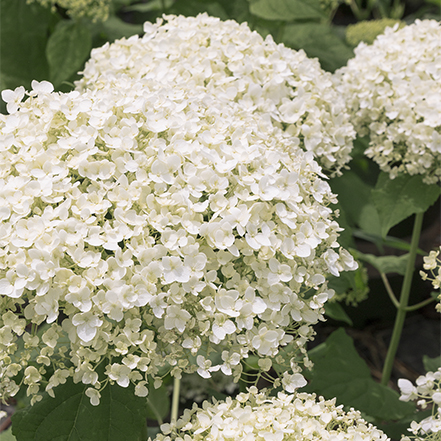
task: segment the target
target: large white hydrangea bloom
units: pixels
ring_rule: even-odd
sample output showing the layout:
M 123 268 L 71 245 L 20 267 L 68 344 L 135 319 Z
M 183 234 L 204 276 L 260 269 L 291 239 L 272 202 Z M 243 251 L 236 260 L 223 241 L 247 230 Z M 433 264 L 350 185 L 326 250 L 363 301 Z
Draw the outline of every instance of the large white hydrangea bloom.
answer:
M 286 135 L 293 138 L 292 143 L 312 152 L 321 166 L 335 174 L 339 174 L 342 167 L 351 160 L 350 153 L 355 133 L 346 111 L 344 101 L 333 86 L 331 74 L 322 70 L 317 59 L 309 59 L 303 51 L 294 51 L 281 44 L 277 45 L 269 35 L 265 40 L 259 34 L 250 30 L 246 23 L 239 24 L 233 20 L 225 21 L 201 13 L 198 17 L 166 16 L 154 24 L 147 22 L 144 26 L 145 34 L 141 39 L 136 35 L 128 39 L 122 39 L 94 50 L 83 72 L 84 76 L 77 84 L 77 90 L 106 88 L 110 85 L 117 87 L 143 87 L 143 82 L 154 80 L 168 86 L 174 85 L 181 88 L 203 87 L 209 93 L 214 94 L 219 101 L 233 101 L 249 112 L 270 115 L 273 123 L 284 128 Z
M 352 115 L 352 123 L 360 136 L 370 135 L 370 142 L 366 155 L 378 163 L 381 169 L 389 173 L 392 179 L 400 173 L 418 174 L 423 176 L 424 182 L 429 184 L 439 182 L 441 172 L 441 24 L 433 20 L 418 21 L 399 30 L 397 25 L 393 28 L 387 28 L 384 34 L 378 36 L 372 45 L 361 43 L 355 50 L 355 57 L 349 63 L 334 74 L 338 89 L 345 97 L 349 111 Z
M 379 429 L 362 419 L 360 413 L 352 409 L 347 412 L 343 411 L 343 406 L 336 406 L 335 399 L 329 400 L 304 393 L 290 394 L 280 393 L 275 397 L 251 387 L 247 393 L 241 393 L 234 399 L 229 397 L 224 401 L 220 401 L 213 404 L 206 401 L 201 408 L 194 406 L 192 410 L 186 409 L 175 425 L 165 424 L 161 427 L 163 433 L 156 436 L 155 441 L 234 441 L 238 440 L 251 441 L 288 441 L 292 440 L 313 441 L 321 440 L 338 441 L 350 440 L 365 441 L 384 441 L 388 440 L 387 436 Z
M 0 327 L 0 390 L 3 397 L 14 394 L 19 389 L 13 378 L 22 369 L 29 394 L 37 394 L 48 366 L 55 370 L 45 389 L 49 391 L 70 376 L 92 386 L 87 392 L 94 404 L 98 404 L 100 383 L 95 368 L 99 363 L 106 365 L 106 378 L 125 388 L 131 381 L 137 385 L 136 394 L 145 395 L 148 374 L 159 382 L 158 369 L 166 364 L 172 367 L 172 375 L 197 371 L 203 378 L 218 370 L 237 379 L 241 372 L 240 361 L 253 352 L 266 360 L 277 356 L 280 347 L 290 345 L 285 356 L 276 359 L 291 366 L 281 380 L 288 392 L 305 383 L 293 358 L 313 334 L 312 325 L 322 318 L 323 305 L 331 294 L 324 277 L 357 267 L 353 258 L 337 244 L 339 227 L 328 204 L 336 200 L 312 156 L 290 144 L 289 139 L 267 119 L 242 109 L 240 103 L 226 104 L 196 85 L 192 88 L 166 87 L 155 81 L 138 88 L 97 88 L 86 92 L 54 93 L 50 82 L 34 83 L 29 99 L 20 103 L 25 94 L 23 87 L 3 94 L 11 115 L 0 115 Z M 38 349 L 37 366 L 25 366 L 31 353 Z M 221 361 L 214 365 L 209 357 L 213 349 L 221 355 Z M 23 335 L 25 350 L 17 353 L 17 337 Z M 46 323 L 40 336 L 32 326 Z
M 439 440 L 441 433 L 441 367 L 436 372 L 429 372 L 417 378 L 415 386 L 408 379 L 399 379 L 398 384 L 401 393 L 400 400 L 405 401 L 417 401 L 417 404 L 423 409 L 432 407 L 432 415 L 419 422 L 413 421 L 408 431 L 412 433 L 412 435 L 402 437 L 402 441 L 409 441 L 412 439 L 419 441 Z

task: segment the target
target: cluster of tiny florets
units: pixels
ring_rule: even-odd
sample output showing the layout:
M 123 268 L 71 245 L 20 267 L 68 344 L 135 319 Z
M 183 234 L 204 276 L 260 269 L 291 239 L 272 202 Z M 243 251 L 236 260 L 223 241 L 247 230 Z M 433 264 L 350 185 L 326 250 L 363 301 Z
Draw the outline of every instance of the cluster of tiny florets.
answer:
M 295 51 L 282 45 L 277 45 L 269 35 L 265 40 L 256 32 L 252 32 L 246 23 L 239 24 L 232 20 L 224 21 L 202 14 L 196 17 L 165 16 L 166 22 L 146 23 L 144 27 L 146 34 L 142 37 L 134 36 L 128 39 L 122 39 L 94 50 L 77 85 L 78 90 L 112 87 L 142 87 L 153 79 L 170 87 L 187 88 L 202 87 L 205 92 L 215 95 L 219 102 L 235 102 L 250 113 L 260 113 L 271 119 L 273 124 L 283 128 L 286 135 L 292 138 L 291 143 L 311 152 L 322 167 L 334 174 L 340 174 L 341 169 L 351 160 L 350 154 L 355 133 L 345 109 L 344 101 L 333 86 L 331 74 L 321 70 L 318 60 L 308 58 L 303 51 Z
M 385 33 L 378 36 L 372 45 L 361 43 L 355 50 L 355 57 L 348 62 L 347 66 L 336 72 L 335 77 L 338 89 L 346 98 L 348 110 L 352 116 L 351 121 L 360 136 L 370 135 L 369 146 L 365 153 L 393 178 L 402 173 L 413 175 L 422 175 L 424 182 L 429 184 L 438 182 L 441 175 L 441 24 L 434 20 L 417 21 L 413 24 L 398 30 L 398 25 L 386 29 Z
M 423 267 L 428 273 L 424 271 L 420 271 L 420 275 L 423 280 L 429 280 L 435 290 L 439 290 L 441 286 L 441 259 L 438 258 L 441 250 L 441 246 L 438 250 L 434 250 L 430 251 L 429 255 L 423 258 L 424 262 Z M 438 297 L 439 301 L 436 306 L 436 310 L 441 313 L 441 293 Z
M 358 46 L 359 43 L 363 42 L 367 44 L 372 44 L 379 35 L 384 33 L 385 29 L 389 27 L 393 28 L 397 24 L 399 29 L 403 27 L 407 24 L 400 20 L 388 18 L 382 18 L 384 19 L 370 20 L 364 20 L 347 26 L 346 31 L 346 41 L 352 46 Z
M 90 19 L 94 22 L 102 21 L 106 21 L 109 15 L 111 0 L 27 0 L 28 3 L 38 2 L 45 7 L 50 7 L 54 9 L 58 6 L 59 7 L 65 9 L 67 14 L 72 18 L 76 20 L 86 17 Z
M 83 92 L 55 93 L 50 82 L 35 82 L 26 102 L 24 88 L 3 92 L 10 114 L 0 116 L 0 214 L 2 221 L 0 232 L 0 390 L 3 398 L 16 394 L 21 383 L 37 401 L 42 384 L 49 393 L 68 377 L 91 386 L 87 392 L 93 404 L 99 404 L 99 391 L 109 381 L 124 387 L 135 383 L 137 395 L 146 395 L 149 378 L 160 384 L 159 367 L 169 366 L 174 376 L 197 371 L 203 378 L 218 370 L 238 380 L 242 369 L 241 361 L 253 353 L 264 359 L 267 371 L 273 359 L 289 366 L 280 382 L 290 392 L 305 382 L 293 357 L 300 352 L 306 357 L 305 343 L 313 334 L 312 325 L 322 318 L 323 306 L 333 292 L 327 288 L 326 275 L 357 268 L 353 258 L 336 243 L 340 229 L 328 204 L 336 200 L 312 156 L 289 143 L 291 139 L 259 114 L 243 109 L 240 103 L 225 103 L 198 86 L 183 89 L 155 82 L 138 88 L 101 87 Z M 210 353 L 221 353 L 221 362 L 212 363 Z M 105 366 L 105 380 L 95 371 L 98 365 Z M 17 338 L 22 337 L 25 349 L 17 351 Z M 14 380 L 22 372 L 20 385 Z M 279 347 L 287 347 L 282 357 Z
M 425 375 L 417 378 L 415 386 L 408 379 L 401 379 L 397 381 L 401 392 L 400 400 L 405 401 L 416 401 L 418 406 L 424 409 L 432 407 L 432 415 L 419 422 L 413 421 L 408 430 L 414 435 L 408 436 L 403 436 L 401 441 L 409 441 L 412 439 L 419 441 L 433 441 L 441 439 L 441 367 L 435 372 L 429 372 Z
M 229 397 L 224 401 L 219 401 L 214 403 L 204 402 L 201 408 L 195 405 L 192 410 L 187 409 L 175 424 L 166 424 L 161 427 L 163 433 L 156 436 L 155 441 L 205 441 L 252 440 L 256 441 L 325 440 L 354 440 L 365 441 L 372 440 L 384 441 L 388 440 L 387 436 L 381 431 L 362 419 L 360 413 L 352 409 L 347 412 L 343 412 L 343 406 L 336 406 L 335 399 L 329 400 L 309 394 L 304 393 L 290 394 L 280 393 L 276 396 L 270 396 L 265 392 L 259 392 L 255 387 L 251 387 L 246 393 L 241 393 L 234 399 Z

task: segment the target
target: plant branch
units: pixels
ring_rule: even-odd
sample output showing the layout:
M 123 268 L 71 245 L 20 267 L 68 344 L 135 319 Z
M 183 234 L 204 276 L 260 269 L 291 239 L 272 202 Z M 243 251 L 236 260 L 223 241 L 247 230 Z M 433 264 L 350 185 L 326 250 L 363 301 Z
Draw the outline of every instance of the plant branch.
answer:
M 380 275 L 383 282 L 385 286 L 387 292 L 391 300 L 397 309 L 400 307 L 400 304 L 395 295 L 392 289 L 385 273 L 381 272 L 380 271 Z
M 436 299 L 431 297 L 414 305 L 410 306 L 409 305 L 406 309 L 406 312 L 413 311 L 421 308 L 435 301 L 436 301 Z
M 400 296 L 399 304 L 392 335 L 383 370 L 381 382 L 383 385 L 387 385 L 391 375 L 393 364 L 398 347 L 404 323 L 410 292 L 411 285 L 415 264 L 416 255 L 421 232 L 424 213 L 417 213 L 415 217 L 410 249 L 404 278 Z

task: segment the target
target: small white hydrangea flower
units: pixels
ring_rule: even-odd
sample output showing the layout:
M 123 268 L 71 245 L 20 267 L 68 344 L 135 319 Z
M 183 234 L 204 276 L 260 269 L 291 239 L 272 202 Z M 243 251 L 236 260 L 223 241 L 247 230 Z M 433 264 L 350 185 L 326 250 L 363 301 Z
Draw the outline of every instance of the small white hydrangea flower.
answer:
M 29 96 L 11 115 L 0 115 L 0 203 L 2 220 L 0 240 L 0 396 L 5 399 L 19 391 L 14 376 L 23 369 L 27 393 L 39 399 L 38 391 L 45 388 L 52 395 L 68 376 L 87 385 L 92 404 L 97 405 L 103 380 L 125 387 L 135 384 L 135 393 L 145 396 L 148 380 L 160 385 L 159 367 L 168 366 L 174 376 L 197 371 L 203 378 L 220 371 L 238 380 L 242 371 L 241 361 L 254 354 L 261 358 L 280 356 L 288 368 L 284 383 L 291 391 L 303 383 L 297 372 L 297 356 L 308 366 L 305 344 L 314 334 L 312 326 L 323 318 L 325 301 L 333 295 L 326 282 L 326 275 L 356 268 L 354 260 L 337 244 L 340 228 L 329 205 L 337 202 L 311 152 L 304 152 L 283 131 L 258 112 L 250 112 L 239 102 L 220 99 L 195 82 L 192 88 L 145 80 L 140 87 L 124 87 L 118 82 L 114 86 L 64 94 L 54 92 L 49 82 L 35 82 Z M 32 351 L 39 351 L 35 366 L 26 366 Z M 41 337 L 35 335 L 35 327 L 44 323 L 49 325 Z M 23 336 L 25 351 L 17 352 L 17 337 Z M 216 362 L 208 357 L 214 350 L 223 356 Z M 98 378 L 97 365 L 105 367 L 105 378 Z M 15 103 L 22 94 L 19 89 L 11 99 Z M 45 380 L 49 365 L 54 375 Z
M 292 137 L 292 143 L 312 153 L 322 167 L 338 175 L 351 158 L 350 154 L 355 133 L 345 109 L 344 101 L 333 87 L 331 74 L 322 70 L 317 59 L 309 59 L 303 51 L 295 51 L 281 44 L 277 45 L 269 35 L 265 40 L 256 32 L 252 32 L 246 23 L 239 24 L 232 20 L 224 21 L 201 13 L 198 17 L 165 16 L 154 24 L 147 22 L 144 26 L 145 35 L 141 38 L 134 36 L 128 39 L 122 39 L 93 50 L 91 58 L 86 64 L 82 79 L 76 83 L 79 90 L 114 87 L 142 87 L 153 80 L 165 85 L 186 88 L 203 87 L 204 92 L 215 95 L 218 101 L 238 103 L 244 110 L 265 115 L 275 125 L 283 128 L 286 135 Z M 267 191 L 268 195 L 275 186 L 272 182 Z
M 424 409 L 428 407 L 432 403 L 432 415 L 419 422 L 413 421 L 408 430 L 413 435 L 407 436 L 403 436 L 401 441 L 409 441 L 412 439 L 418 441 L 439 440 L 439 436 L 441 432 L 441 367 L 435 372 L 429 372 L 425 375 L 417 378 L 415 387 L 410 381 L 403 379 L 397 380 L 401 393 L 400 401 L 417 401 L 417 405 Z
M 217 441 L 226 440 L 287 441 L 295 439 L 307 440 L 337 440 L 384 441 L 388 440 L 387 436 L 379 429 L 362 419 L 360 413 L 352 409 L 348 412 L 343 411 L 343 406 L 335 406 L 335 400 L 326 400 L 322 397 L 316 398 L 315 394 L 298 393 L 294 394 L 279 393 L 276 397 L 270 396 L 265 392 L 260 392 L 254 387 L 250 387 L 247 393 L 241 393 L 233 399 L 229 397 L 224 401 L 219 401 L 214 404 L 205 401 L 201 407 L 194 406 L 191 410 L 186 409 L 180 419 L 174 424 L 165 424 L 161 426 L 162 433 L 156 436 L 155 441 L 169 441 L 173 440 L 186 441 Z
M 424 271 L 420 271 L 420 275 L 423 280 L 429 280 L 435 290 L 439 290 L 441 286 L 441 261 L 438 257 L 441 250 L 441 246 L 438 250 L 434 250 L 430 251 L 429 255 L 423 258 L 424 262 L 423 267 L 428 273 Z M 439 301 L 436 306 L 436 310 L 441 313 L 441 292 L 438 296 Z
M 371 46 L 361 42 L 355 50 L 355 57 L 349 61 L 347 65 L 336 72 L 334 78 L 338 89 L 346 99 L 348 110 L 352 116 L 351 120 L 359 136 L 370 135 L 370 143 L 365 153 L 377 163 L 383 171 L 388 172 L 393 180 L 398 174 L 421 175 L 425 183 L 429 184 L 439 182 L 441 172 L 441 24 L 434 20 L 417 20 L 414 24 L 399 29 L 398 24 L 391 28 L 387 28 L 384 34 L 378 36 Z

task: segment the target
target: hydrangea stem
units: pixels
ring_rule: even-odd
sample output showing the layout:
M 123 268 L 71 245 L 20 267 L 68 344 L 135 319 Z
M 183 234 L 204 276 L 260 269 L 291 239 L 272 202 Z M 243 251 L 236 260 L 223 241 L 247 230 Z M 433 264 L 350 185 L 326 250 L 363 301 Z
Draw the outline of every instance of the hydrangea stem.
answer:
M 177 421 L 179 405 L 180 384 L 180 378 L 175 377 L 174 380 L 173 394 L 172 398 L 171 419 L 171 423 L 173 424 Z
M 393 331 L 385 362 L 383 370 L 381 383 L 384 385 L 388 384 L 391 374 L 394 361 L 401 335 L 407 310 L 415 262 L 418 245 L 421 232 L 424 213 L 416 213 L 409 254 L 404 278 L 400 296 L 398 308 Z

